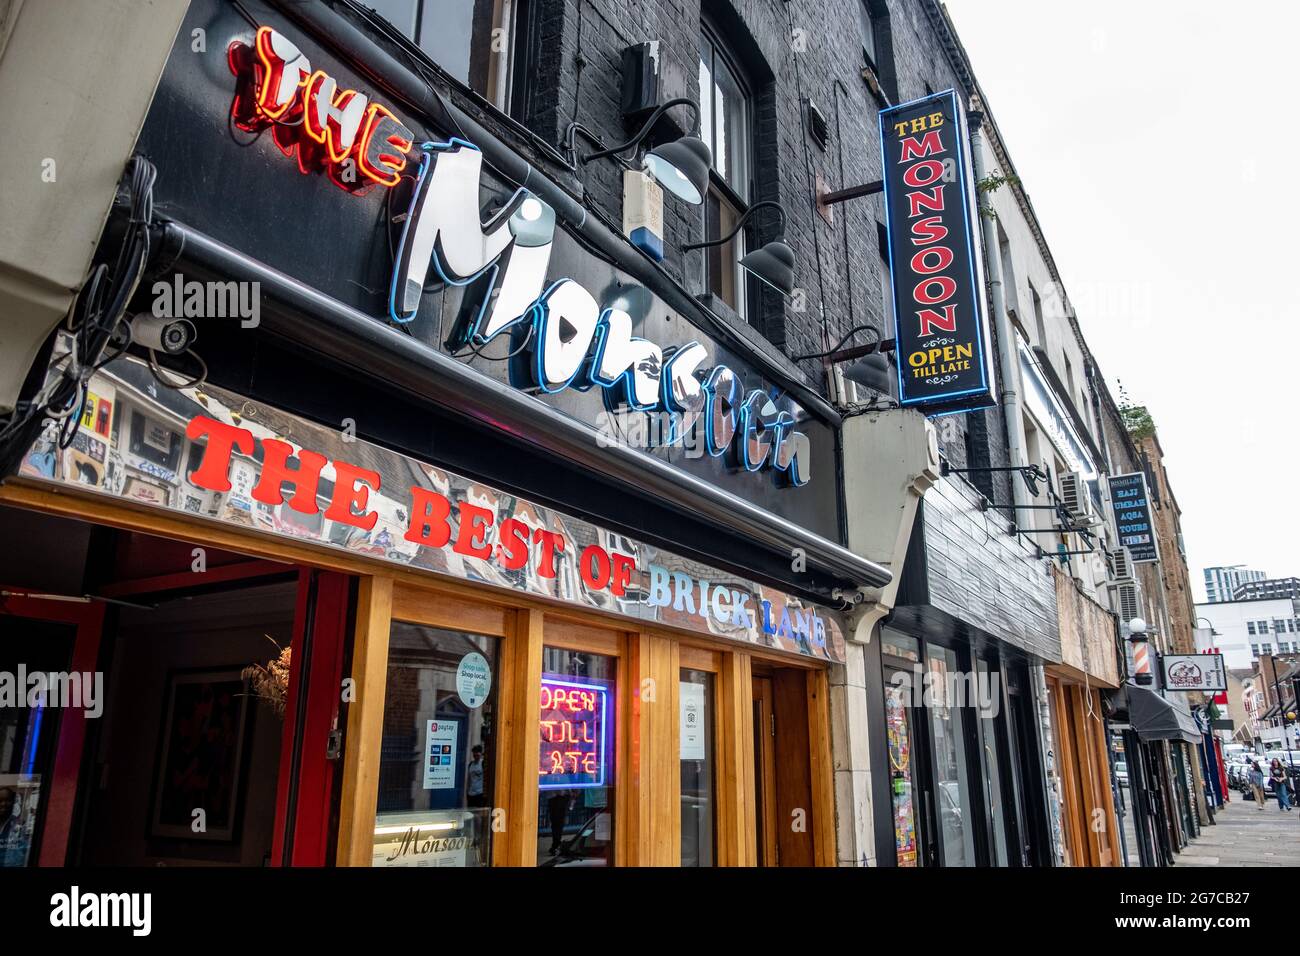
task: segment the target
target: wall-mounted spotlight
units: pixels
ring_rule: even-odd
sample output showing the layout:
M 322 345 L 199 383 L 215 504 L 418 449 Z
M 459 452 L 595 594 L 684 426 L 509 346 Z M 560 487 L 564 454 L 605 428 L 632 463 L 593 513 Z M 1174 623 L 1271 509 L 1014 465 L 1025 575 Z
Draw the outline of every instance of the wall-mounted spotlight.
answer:
M 619 154 L 637 146 L 650 132 L 666 110 L 677 105 L 689 106 L 694 114 L 693 132 L 649 150 L 643 158 L 643 166 L 662 187 L 693 206 L 701 204 L 707 191 L 709 172 L 712 162 L 711 152 L 699 135 L 700 110 L 698 104 L 688 98 L 675 98 L 659 106 L 635 135 L 626 142 L 614 147 L 608 147 L 587 128 L 577 123 L 570 123 L 566 130 L 564 146 L 572 163 L 584 165 L 598 158 L 612 157 L 627 168 L 635 168 L 630 159 Z M 578 157 L 574 141 L 577 132 L 599 147 L 598 151 Z
M 683 252 L 695 249 L 718 246 L 728 242 L 737 235 L 754 213 L 763 208 L 771 208 L 777 210 L 780 220 L 780 229 L 778 237 L 742 257 L 739 264 L 745 270 L 786 297 L 792 295 L 794 288 L 794 253 L 783 238 L 786 221 L 784 210 L 778 202 L 764 201 L 752 205 L 741 217 L 732 232 L 716 240 L 687 244 L 681 247 Z

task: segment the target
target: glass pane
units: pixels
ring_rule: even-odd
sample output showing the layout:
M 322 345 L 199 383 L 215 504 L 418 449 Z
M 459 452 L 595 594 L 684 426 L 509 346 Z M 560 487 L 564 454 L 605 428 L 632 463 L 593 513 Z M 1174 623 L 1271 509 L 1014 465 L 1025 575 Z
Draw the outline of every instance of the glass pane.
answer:
M 490 864 L 491 814 L 495 758 L 497 642 L 494 638 L 393 621 L 390 638 L 376 821 L 374 866 L 485 866 Z
M 473 0 L 426 0 L 420 25 L 419 45 L 440 67 L 481 95 L 488 96 L 490 74 L 498 57 L 493 51 L 494 4 Z
M 738 79 L 721 56 L 715 58 L 713 94 L 714 101 L 713 118 L 715 141 L 714 168 L 743 201 L 748 199 L 749 165 L 749 131 L 747 99 Z
M 617 739 L 615 721 L 617 659 L 609 656 L 547 647 L 543 651 L 543 671 L 540 710 L 538 861 L 539 866 L 608 866 L 614 863 L 615 752 Z
M 995 693 L 998 674 L 990 669 L 987 663 L 981 660 L 976 662 L 979 678 L 990 691 L 985 700 L 993 702 L 988 709 L 982 706 L 978 709 L 985 804 L 988 808 L 993 832 L 993 863 L 997 866 L 1009 866 L 1005 815 L 1006 811 L 1002 795 L 1001 770 L 999 763 L 995 721 L 999 698 Z
M 915 802 L 913 747 L 911 725 L 913 711 L 909 708 L 904 688 L 891 680 L 892 672 L 886 671 L 887 688 L 885 697 L 887 737 L 890 766 L 890 779 L 898 866 L 915 867 L 921 864 Z
M 681 866 L 688 867 L 715 865 L 715 807 L 713 719 L 713 675 L 703 671 L 683 669 L 679 686 L 681 793 Z
M 968 788 L 964 734 L 963 711 L 950 696 L 953 686 L 952 678 L 957 676 L 956 651 L 930 645 L 927 649 L 933 704 L 930 708 L 935 758 L 934 772 L 936 809 L 945 866 L 975 865 L 971 828 L 968 824 L 971 804 Z
M 920 662 L 920 652 L 918 640 L 887 628 L 882 631 L 882 641 L 881 648 L 882 654 L 888 655 L 914 662 Z
M 744 283 L 741 279 L 741 271 L 738 263 L 745 250 L 743 230 L 732 239 L 721 245 L 706 248 L 707 284 L 709 291 L 724 302 L 744 319 L 745 313 Z M 734 230 L 741 214 L 715 189 L 711 189 L 706 199 L 706 239 L 710 241 L 716 240 Z
M 51 782 L 61 709 L 42 700 L 28 701 L 26 686 L 0 709 L 0 868 L 33 866 L 38 858 L 41 824 L 48 793 L 41 790 Z M 0 671 L 6 674 L 67 673 L 75 635 L 72 627 L 1 615 Z
M 712 110 L 713 104 L 713 84 L 712 73 L 713 51 L 706 38 L 701 37 L 699 72 L 700 117 L 701 137 L 716 157 L 716 151 L 713 136 L 714 127 Z

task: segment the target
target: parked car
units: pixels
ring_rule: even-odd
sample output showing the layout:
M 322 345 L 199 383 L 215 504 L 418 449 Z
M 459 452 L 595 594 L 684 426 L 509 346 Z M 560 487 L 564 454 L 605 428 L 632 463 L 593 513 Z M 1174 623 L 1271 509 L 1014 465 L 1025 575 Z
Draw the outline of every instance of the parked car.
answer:
M 1119 785 L 1124 786 L 1128 786 L 1128 774 L 1126 761 L 1120 760 L 1115 762 L 1115 773 L 1116 779 Z

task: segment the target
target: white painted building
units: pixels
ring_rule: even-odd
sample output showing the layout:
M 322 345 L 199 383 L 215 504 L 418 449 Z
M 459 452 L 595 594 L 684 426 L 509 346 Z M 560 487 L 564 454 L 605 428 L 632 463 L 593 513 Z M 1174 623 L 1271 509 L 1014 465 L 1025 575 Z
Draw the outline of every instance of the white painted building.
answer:
M 1300 652 L 1300 602 L 1289 599 L 1272 599 L 1199 603 L 1195 605 L 1199 628 L 1204 628 L 1207 621 L 1218 634 L 1213 635 L 1213 643 L 1224 655 L 1228 669 L 1253 668 L 1261 654 L 1283 654 Z

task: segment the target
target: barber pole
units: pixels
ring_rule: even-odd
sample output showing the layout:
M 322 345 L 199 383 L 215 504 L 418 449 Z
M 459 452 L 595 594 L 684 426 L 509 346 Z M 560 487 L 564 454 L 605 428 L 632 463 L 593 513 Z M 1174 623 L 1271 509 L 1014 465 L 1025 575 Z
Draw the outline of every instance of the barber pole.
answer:
M 1149 646 L 1144 635 L 1140 636 L 1135 635 L 1129 639 L 1133 643 L 1134 673 L 1136 683 L 1140 685 L 1151 684 L 1153 679 L 1151 669 Z

